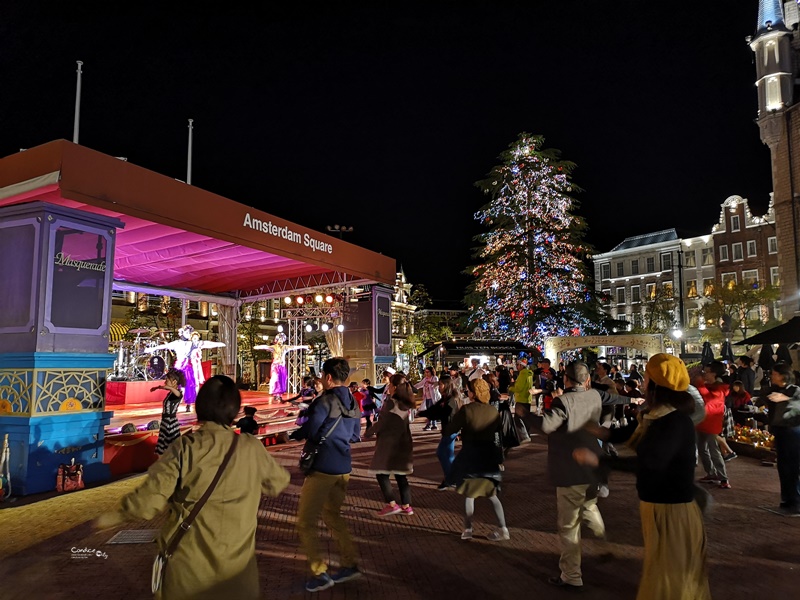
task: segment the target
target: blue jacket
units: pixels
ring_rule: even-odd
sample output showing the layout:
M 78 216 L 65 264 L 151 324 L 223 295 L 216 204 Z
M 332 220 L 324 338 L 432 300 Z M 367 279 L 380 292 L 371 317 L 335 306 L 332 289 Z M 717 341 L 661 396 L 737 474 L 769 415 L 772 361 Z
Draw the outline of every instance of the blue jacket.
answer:
M 352 469 L 350 447 L 351 443 L 360 441 L 361 413 L 359 406 L 346 386 L 337 386 L 326 391 L 311 403 L 307 412 L 308 420 L 291 437 L 298 440 L 309 439 L 317 442 L 330 431 L 340 414 L 343 419 L 321 447 L 314 463 L 314 471 L 332 475 L 349 474 Z

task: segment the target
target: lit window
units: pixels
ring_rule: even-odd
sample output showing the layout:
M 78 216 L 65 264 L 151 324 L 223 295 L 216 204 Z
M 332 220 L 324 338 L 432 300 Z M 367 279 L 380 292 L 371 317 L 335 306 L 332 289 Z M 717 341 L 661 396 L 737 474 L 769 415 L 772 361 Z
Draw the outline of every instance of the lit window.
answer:
M 753 286 L 753 285 L 757 286 L 758 282 L 758 270 L 746 270 L 742 272 L 742 282 L 749 285 Z
M 666 297 L 668 298 L 672 298 L 673 296 L 673 283 L 671 282 L 664 282 L 663 285 L 664 292 Z
M 780 286 L 780 282 L 779 267 L 770 267 L 770 277 L 771 285 L 776 287 Z
M 703 248 L 701 251 L 702 257 L 701 255 L 702 261 L 702 266 L 713 266 L 714 262 L 713 248 Z
M 699 324 L 699 313 L 698 309 L 694 309 L 690 308 L 691 309 L 687 309 L 687 326 L 690 328 L 698 328 Z
M 721 277 L 721 284 L 729 289 L 733 289 L 737 283 L 737 277 L 736 273 L 723 273 Z
M 766 79 L 766 110 L 777 110 L 781 109 L 783 104 L 781 96 L 780 78 L 773 76 Z
M 653 300 L 656 298 L 656 288 L 655 284 L 651 283 L 647 284 L 646 285 L 646 295 L 648 299 Z
M 697 287 L 697 280 L 686 280 L 686 296 L 689 298 L 694 298 L 698 296 Z
M 703 294 L 708 297 L 714 293 L 714 278 L 703 278 Z

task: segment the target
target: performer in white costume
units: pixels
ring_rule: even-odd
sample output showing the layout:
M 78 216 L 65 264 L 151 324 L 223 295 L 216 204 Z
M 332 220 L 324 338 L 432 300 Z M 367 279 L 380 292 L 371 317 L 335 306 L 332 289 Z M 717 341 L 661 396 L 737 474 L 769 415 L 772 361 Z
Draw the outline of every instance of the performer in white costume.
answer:
M 186 411 L 190 412 L 192 406 L 195 402 L 198 390 L 205 380 L 202 368 L 202 350 L 211 348 L 224 347 L 225 343 L 201 340 L 199 335 L 191 325 L 186 325 L 177 331 L 181 339 L 146 349 L 146 353 L 152 353 L 159 350 L 168 349 L 174 352 L 176 356 L 176 361 L 174 368 L 182 371 L 186 379 L 186 385 L 184 391 L 184 400 L 186 404 Z
M 279 333 L 275 336 L 273 345 L 257 345 L 252 348 L 256 350 L 266 350 L 272 353 L 273 357 L 271 368 L 270 381 L 270 394 L 276 399 L 281 400 L 282 395 L 287 392 L 287 371 L 285 363 L 286 355 L 289 352 L 299 350 L 309 350 L 310 346 L 304 345 L 292 346 L 284 345 L 287 339 L 284 333 Z

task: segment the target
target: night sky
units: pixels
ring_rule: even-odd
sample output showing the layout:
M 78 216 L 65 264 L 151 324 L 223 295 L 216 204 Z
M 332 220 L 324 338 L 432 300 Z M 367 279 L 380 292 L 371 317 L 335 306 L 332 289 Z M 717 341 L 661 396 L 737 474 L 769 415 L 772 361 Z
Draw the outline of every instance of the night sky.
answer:
M 339 224 L 356 228 L 344 239 L 395 258 L 413 283 L 424 283 L 435 299 L 460 300 L 470 279 L 460 273 L 472 262 L 473 236 L 480 231 L 472 214 L 489 199 L 473 186 L 497 163 L 496 157 L 522 131 L 545 135 L 546 143 L 577 164 L 573 182 L 582 188 L 577 211 L 589 221 L 588 241 L 601 253 L 629 236 L 675 227 L 688 236 L 709 233 L 724 200 L 733 193 L 749 198 L 756 215 L 766 211 L 771 184 L 769 151 L 761 142 L 756 124 L 755 66 L 744 36 L 754 34 L 758 2 L 557 0 L 549 2 L 374 2 L 285 3 L 290 7 L 238 13 L 159 8 L 163 3 L 17 2 L 0 13 L 0 156 L 72 135 L 76 60 L 84 61 L 80 143 L 174 178 L 186 178 L 187 118 L 195 119 L 193 184 L 313 229 Z

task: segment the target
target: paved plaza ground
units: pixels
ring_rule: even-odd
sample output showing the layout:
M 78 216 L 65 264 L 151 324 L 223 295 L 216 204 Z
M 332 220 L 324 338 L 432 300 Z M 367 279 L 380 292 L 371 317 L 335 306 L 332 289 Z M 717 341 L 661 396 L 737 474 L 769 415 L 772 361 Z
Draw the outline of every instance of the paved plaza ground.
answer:
M 344 513 L 360 549 L 364 577 L 313 595 L 304 591 L 305 567 L 294 525 L 302 478 L 295 467 L 300 445 L 290 444 L 270 448 L 276 458 L 293 473 L 291 485 L 279 498 L 262 498 L 257 535 L 257 551 L 265 599 L 334 598 L 391 600 L 453 597 L 463 599 L 565 598 L 576 595 L 547 585 L 546 577 L 557 574 L 558 546 L 555 525 L 555 491 L 545 477 L 546 443 L 542 437 L 513 451 L 507 462 L 502 497 L 511 534 L 509 542 L 489 542 L 485 537 L 495 526 L 490 503 L 477 499 L 475 540 L 461 541 L 463 498 L 456 493 L 436 491 L 441 475 L 435 455 L 438 432 L 421 432 L 422 423 L 414 423 L 415 471 L 411 480 L 415 515 L 379 518 L 374 514 L 384 505 L 376 482 L 366 473 L 375 442 L 353 445 L 354 469 Z M 0 599 L 133 600 L 151 598 L 148 585 L 155 544 L 107 544 L 116 531 L 156 529 L 162 521 L 134 522 L 114 530 L 97 533 L 90 528 L 90 520 L 114 504 L 120 496 L 141 481 L 138 476 L 68 495 L 0 505 Z M 800 599 L 800 519 L 783 517 L 759 507 L 778 505 L 778 473 L 755 459 L 741 457 L 727 464 L 733 490 L 711 489 L 716 505 L 707 520 L 712 597 L 727 600 Z M 642 546 L 634 475 L 614 470 L 611 480 L 611 495 L 599 502 L 608 530 L 608 542 L 596 541 L 586 532 L 583 567 L 586 599 L 633 600 L 641 568 Z M 77 558 L 71 549 L 91 549 L 106 555 Z M 328 547 L 335 565 L 335 548 L 325 532 L 322 545 Z

